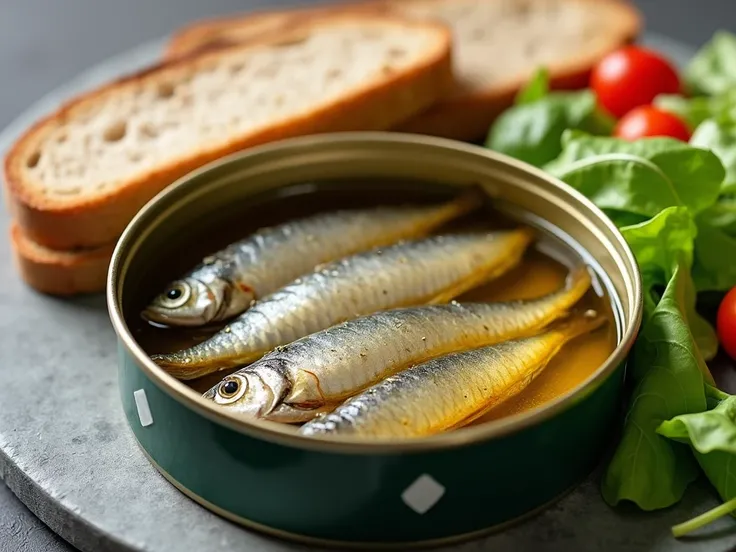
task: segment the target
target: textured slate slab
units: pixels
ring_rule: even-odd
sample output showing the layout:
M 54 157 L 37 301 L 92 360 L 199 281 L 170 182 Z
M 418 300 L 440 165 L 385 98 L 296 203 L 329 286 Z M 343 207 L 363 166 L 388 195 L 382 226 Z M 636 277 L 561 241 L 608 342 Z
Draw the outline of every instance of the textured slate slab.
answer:
M 81 551 L 167 552 L 172 550 L 276 552 L 306 548 L 274 540 L 242 529 L 209 513 L 176 491 L 146 461 L 125 424 L 117 396 L 114 334 L 109 324 L 103 297 L 63 301 L 34 294 L 19 281 L 10 263 L 0 264 L 0 476 L 33 513 Z M 669 536 L 669 527 L 716 504 L 716 499 L 706 485 L 695 486 L 675 509 L 649 514 L 632 511 L 612 511 L 601 501 L 596 476 L 592 476 L 576 490 L 537 517 L 504 533 L 444 550 L 465 551 L 485 550 L 612 551 L 716 551 L 736 547 L 736 527 L 729 518 L 707 529 L 710 537 L 679 543 Z M 155 56 L 161 44 L 150 44 L 112 60 L 44 99 L 0 136 L 0 150 L 4 150 L 23 126 L 70 94 L 144 63 Z M 651 39 L 681 59 L 687 56 L 687 51 L 667 41 Z M 8 240 L 0 238 L 0 258 L 10 258 Z M 3 531 L 23 531 L 22 524 L 1 525 Z M 7 226 L 7 214 L 0 214 L 0 225 Z M 5 539 L 0 531 L 0 547 Z

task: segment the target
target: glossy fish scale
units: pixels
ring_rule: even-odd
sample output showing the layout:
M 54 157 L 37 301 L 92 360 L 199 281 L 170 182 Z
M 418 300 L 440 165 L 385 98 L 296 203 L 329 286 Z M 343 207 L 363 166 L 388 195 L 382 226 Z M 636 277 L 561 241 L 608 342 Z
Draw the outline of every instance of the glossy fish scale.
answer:
M 260 411 L 259 417 L 283 421 L 304 421 L 315 417 L 311 412 L 283 412 L 294 406 L 318 407 L 327 404 L 336 404 L 385 377 L 408 366 L 440 355 L 490 344 L 535 333 L 567 312 L 589 289 L 591 280 L 586 268 L 579 268 L 571 274 L 565 288 L 534 300 L 493 303 L 452 304 L 396 309 L 362 317 L 302 338 L 266 356 L 258 362 L 235 373 L 259 374 L 261 370 L 281 375 L 283 389 L 288 390 L 268 413 Z M 245 398 L 231 402 L 219 395 L 219 384 L 204 395 L 235 411 L 251 412 L 254 406 Z
M 408 438 L 432 435 L 468 423 L 494 406 L 519 393 L 543 370 L 554 356 L 568 341 L 598 328 L 607 320 L 594 314 L 590 317 L 581 316 L 536 336 L 509 341 L 473 350 L 447 355 L 407 369 L 382 381 L 364 392 L 350 399 L 331 413 L 311 421 L 300 428 L 302 435 L 328 434 L 380 438 Z
M 442 235 L 415 241 L 400 243 L 382 250 L 375 250 L 337 261 L 292 283 L 257 303 L 227 327 L 208 340 L 189 349 L 174 354 L 154 356 L 154 360 L 172 375 L 184 379 L 202 376 L 222 368 L 238 366 L 254 360 L 276 347 L 358 316 L 397 307 L 447 301 L 472 287 L 504 273 L 518 264 L 533 237 L 531 229 L 508 231 Z
M 200 325 L 207 322 L 228 319 L 246 310 L 252 300 L 264 297 L 320 264 L 375 247 L 389 245 L 401 240 L 423 236 L 442 225 L 479 207 L 483 202 L 481 192 L 474 189 L 453 200 L 440 205 L 422 206 L 387 206 L 361 210 L 342 210 L 314 215 L 275 226 L 262 229 L 250 236 L 234 243 L 206 258 L 183 278 L 211 288 L 210 297 L 200 300 L 198 310 L 208 303 L 223 302 L 212 307 L 208 320 L 197 321 L 181 307 L 168 309 L 161 307 L 167 302 L 163 294 L 144 310 L 144 315 L 154 319 L 163 312 L 166 317 L 165 323 L 173 325 Z M 220 287 L 227 289 L 220 293 Z

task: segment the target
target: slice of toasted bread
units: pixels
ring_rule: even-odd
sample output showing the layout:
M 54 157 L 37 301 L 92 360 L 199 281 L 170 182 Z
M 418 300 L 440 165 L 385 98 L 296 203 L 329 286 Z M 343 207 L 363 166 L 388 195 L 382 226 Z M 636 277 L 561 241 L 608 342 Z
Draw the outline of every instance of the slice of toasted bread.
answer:
M 549 69 L 553 88 L 581 88 L 587 84 L 591 67 L 607 53 L 635 39 L 642 25 L 640 14 L 627 0 L 375 0 L 345 4 L 344 9 L 389 12 L 420 19 L 437 19 L 449 24 L 454 31 L 455 69 L 458 82 L 455 91 L 447 98 L 421 114 L 397 126 L 395 130 L 435 135 L 464 140 L 475 140 L 484 136 L 495 117 L 512 103 L 514 96 L 537 68 L 543 65 Z M 311 12 L 304 10 L 252 14 L 228 19 L 224 18 L 191 25 L 172 36 L 167 52 L 167 56 L 182 56 L 197 50 L 252 40 L 281 17 L 296 13 L 303 16 Z M 317 6 L 316 10 L 337 9 L 339 5 Z
M 297 26 L 286 20 L 282 29 L 253 43 L 205 52 L 170 62 L 106 86 L 78 98 L 35 125 L 15 144 L 6 157 L 5 175 L 14 217 L 27 236 L 37 243 L 54 249 L 100 246 L 115 240 L 136 212 L 159 191 L 182 175 L 222 156 L 252 146 L 292 136 L 335 131 L 388 129 L 428 107 L 452 89 L 451 38 L 448 29 L 441 23 L 399 20 L 394 16 L 336 15 L 311 19 Z
M 548 68 L 553 88 L 581 88 L 587 85 L 592 67 L 606 54 L 635 39 L 642 23 L 639 14 L 627 1 L 617 0 L 394 0 L 389 2 L 399 13 L 420 18 L 438 18 L 453 27 L 455 40 L 457 87 L 451 96 L 418 116 L 398 126 L 397 130 L 430 134 L 465 140 L 475 140 L 485 135 L 496 116 L 512 104 L 515 95 L 539 66 Z
M 66 296 L 70 295 L 102 292 L 105 288 L 107 271 L 114 248 L 114 243 L 94 249 L 65 252 L 46 248 L 32 241 L 25 235 L 17 224 L 12 224 L 10 231 L 11 242 L 15 263 L 22 278 L 30 286 L 43 293 Z

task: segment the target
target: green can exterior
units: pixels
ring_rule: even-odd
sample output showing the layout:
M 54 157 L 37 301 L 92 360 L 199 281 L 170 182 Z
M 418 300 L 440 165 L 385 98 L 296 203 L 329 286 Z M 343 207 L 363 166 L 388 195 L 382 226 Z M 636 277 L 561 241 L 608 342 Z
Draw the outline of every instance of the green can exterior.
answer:
M 120 354 L 120 391 L 125 413 L 137 440 L 159 467 L 184 488 L 230 514 L 281 533 L 328 541 L 395 544 L 460 537 L 511 521 L 551 501 L 581 480 L 599 461 L 618 419 L 624 366 L 620 366 L 599 387 L 565 411 L 538 425 L 492 440 L 450 449 L 389 455 L 325 453 L 268 442 L 232 430 L 190 410 L 153 384 L 121 345 Z M 444 494 L 427 512 L 419 513 L 403 503 L 402 492 L 425 473 L 444 487 Z M 154 423 L 142 428 L 134 396 L 134 391 L 144 389 Z

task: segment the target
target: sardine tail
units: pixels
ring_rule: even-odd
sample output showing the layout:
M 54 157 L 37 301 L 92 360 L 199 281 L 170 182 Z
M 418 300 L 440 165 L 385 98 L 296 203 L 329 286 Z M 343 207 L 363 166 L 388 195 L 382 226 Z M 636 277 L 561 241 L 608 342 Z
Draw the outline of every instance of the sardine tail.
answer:
M 463 216 L 472 212 L 479 208 L 486 203 L 488 196 L 482 188 L 478 184 L 470 187 L 453 200 L 452 200 L 448 206 L 449 215 L 453 218 Z
M 566 290 L 571 291 L 579 289 L 584 289 L 586 292 L 592 282 L 591 275 L 588 268 L 584 263 L 571 269 L 566 279 L 565 286 Z
M 572 308 L 585 294 L 590 288 L 592 281 L 590 272 L 586 265 L 579 265 L 572 269 L 567 276 L 564 286 L 557 294 L 560 307 L 566 310 Z
M 170 354 L 161 354 L 157 355 L 151 355 L 151 359 L 160 368 L 168 374 L 179 380 L 191 380 L 199 378 L 219 370 L 220 368 L 209 363 L 196 362 L 193 358 Z
M 591 309 L 575 313 L 570 317 L 559 322 L 549 329 L 564 335 L 566 342 L 598 329 L 608 323 L 607 319 L 603 314 Z

